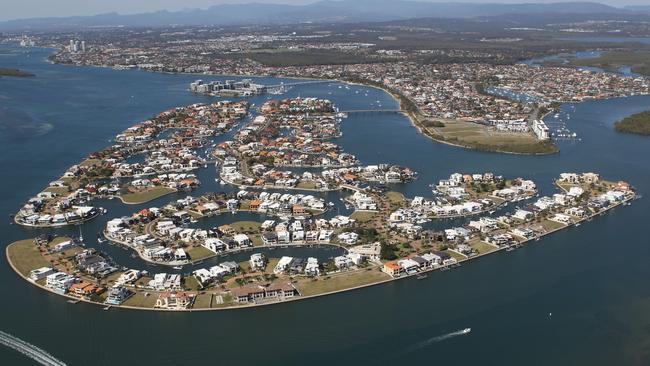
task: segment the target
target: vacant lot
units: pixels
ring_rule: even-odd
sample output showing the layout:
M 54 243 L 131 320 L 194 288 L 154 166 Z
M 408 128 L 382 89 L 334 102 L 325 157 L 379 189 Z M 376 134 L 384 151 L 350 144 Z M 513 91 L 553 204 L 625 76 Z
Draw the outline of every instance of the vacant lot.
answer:
M 459 120 L 443 120 L 444 127 L 430 127 L 424 128 L 425 132 L 435 138 L 454 144 L 475 148 L 480 150 L 497 151 L 520 153 L 552 153 L 558 150 L 549 142 L 542 142 L 529 133 L 520 133 L 498 132 L 487 126 L 481 124 Z
M 141 192 L 124 194 L 121 198 L 124 203 L 129 204 L 138 204 L 145 203 L 163 196 L 172 193 L 176 192 L 176 190 L 172 188 L 164 187 L 155 187 Z
M 316 280 L 308 279 L 303 279 L 299 280 L 296 286 L 302 296 L 306 296 L 319 294 L 346 289 L 354 287 L 378 282 L 389 279 L 391 277 L 375 268 L 367 270 L 363 270 L 347 273 L 343 273 L 334 275 L 329 278 L 317 278 Z
M 43 258 L 38 248 L 35 244 L 33 239 L 27 239 L 10 244 L 7 250 L 9 260 L 20 273 L 25 276 L 28 276 L 30 271 L 37 268 L 46 267 L 50 267 L 53 265 Z

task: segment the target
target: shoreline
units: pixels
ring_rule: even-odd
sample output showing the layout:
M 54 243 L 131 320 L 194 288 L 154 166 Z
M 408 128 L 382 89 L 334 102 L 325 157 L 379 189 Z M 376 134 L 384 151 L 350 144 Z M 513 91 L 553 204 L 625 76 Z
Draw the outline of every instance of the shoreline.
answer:
M 374 88 L 381 90 L 389 94 L 399 105 L 403 110 L 403 103 L 400 95 L 395 92 L 384 85 L 376 85 L 359 81 L 355 81 L 337 78 L 327 78 L 262 74 L 251 74 L 245 73 L 241 74 L 211 73 L 201 73 L 181 72 L 146 70 L 138 68 L 117 69 L 107 65 L 82 65 L 58 63 L 51 60 L 49 57 L 57 53 L 55 51 L 52 55 L 48 56 L 48 61 L 55 65 L 82 66 L 111 69 L 119 71 L 128 70 L 137 70 L 145 72 L 166 74 L 171 75 L 193 75 L 202 76 L 225 77 L 279 78 L 301 80 L 316 81 L 320 80 Z M 547 152 L 535 153 L 531 153 L 502 150 L 495 148 L 488 148 L 484 149 L 474 146 L 450 142 L 439 138 L 424 130 L 417 121 L 417 117 L 413 116 L 412 112 L 402 110 L 400 113 L 406 116 L 419 133 L 437 142 L 450 146 L 484 152 L 501 153 L 505 154 L 520 155 L 539 156 L 550 155 L 560 153 L 555 144 L 556 150 Z
M 5 255 L 8 262 L 14 272 L 26 281 L 36 286 L 53 294 L 59 295 L 72 300 L 79 301 L 108 308 L 118 308 L 130 310 L 136 310 L 170 312 L 188 312 L 229 310 L 244 309 L 265 306 L 275 305 L 288 302 L 312 299 L 344 292 L 353 291 L 369 287 L 419 276 L 440 270 L 452 268 L 452 266 L 441 266 L 433 268 L 424 269 L 415 273 L 397 277 L 393 277 L 361 285 L 305 296 L 299 296 L 287 299 L 271 301 L 262 303 L 249 303 L 242 305 L 236 305 L 217 308 L 178 309 L 178 310 L 155 308 L 137 307 L 125 305 L 109 305 L 84 298 L 56 292 L 51 289 L 32 281 L 24 275 L 20 273 L 13 263 L 8 249 L 21 241 L 17 241 L 8 245 L 5 249 Z M 529 239 L 525 239 L 515 244 L 522 247 L 526 245 L 531 241 L 535 242 L 544 237 L 563 230 L 591 220 L 596 216 L 600 216 L 616 208 L 634 200 L 640 197 L 637 193 L 617 203 L 602 210 L 580 219 L 570 224 L 553 229 Z M 495 250 L 458 260 L 457 265 L 507 250 L 510 246 L 506 245 L 501 247 L 495 247 Z M 378 269 L 380 265 L 376 265 L 370 267 L 347 272 L 338 272 L 342 275 L 351 272 L 370 271 Z M 323 278 L 318 281 L 328 281 Z M 151 292 L 153 294 L 160 292 Z
M 410 111 L 403 110 L 401 113 L 409 119 L 413 127 L 417 129 L 418 133 L 440 143 L 450 146 L 468 149 L 477 151 L 508 154 L 515 155 L 520 155 L 539 156 L 550 155 L 559 153 L 559 149 L 556 148 L 556 151 L 543 152 L 539 153 L 530 153 L 509 151 L 497 149 L 482 149 L 474 146 L 455 143 L 436 137 L 421 126 L 417 117 Z M 386 92 L 390 95 L 399 103 L 401 108 L 403 109 L 403 104 L 400 95 L 387 88 L 376 87 Z M 557 146 L 554 143 L 553 146 Z

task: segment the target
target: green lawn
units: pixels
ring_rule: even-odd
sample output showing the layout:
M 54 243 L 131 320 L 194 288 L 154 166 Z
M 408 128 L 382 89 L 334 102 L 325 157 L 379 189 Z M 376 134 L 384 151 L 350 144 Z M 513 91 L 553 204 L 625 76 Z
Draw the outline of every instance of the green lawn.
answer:
M 302 296 L 307 296 L 325 293 L 354 287 L 379 282 L 385 280 L 390 279 L 390 276 L 380 271 L 376 267 L 371 269 L 339 274 L 328 279 L 322 278 L 316 278 L 316 280 L 308 279 L 303 279 L 299 280 L 296 286 Z
M 154 293 L 150 293 L 149 296 L 144 296 L 145 292 L 136 292 L 133 296 L 123 303 L 123 305 L 127 306 L 147 308 L 152 308 L 155 306 L 157 298 L 158 298 L 158 294 Z
M 186 252 L 193 261 L 196 261 L 210 257 L 215 255 L 215 253 L 202 246 L 199 246 L 195 247 L 190 247 L 185 249 Z
M 278 263 L 280 259 L 278 258 L 270 258 L 269 257 L 268 262 L 265 272 L 265 273 L 270 274 L 272 274 L 275 267 Z
M 467 257 L 463 255 L 453 251 L 447 250 L 443 251 L 448 254 L 453 258 L 454 258 L 458 261 L 464 260 L 468 258 Z
M 15 242 L 8 246 L 8 259 L 21 274 L 28 277 L 30 271 L 37 268 L 46 267 L 52 267 L 52 264 L 45 259 L 43 257 L 34 243 L 34 239 L 28 239 Z
M 317 187 L 316 183 L 314 182 L 300 182 L 296 187 L 296 188 L 307 189 L 316 189 Z
M 260 227 L 261 223 L 253 221 L 238 221 L 240 222 L 235 222 L 229 225 L 238 233 L 248 233 L 259 232 Z
M 484 242 L 478 240 L 470 243 L 471 247 L 477 250 L 479 254 L 482 254 L 491 252 L 496 250 L 497 248 Z
M 545 142 L 539 142 L 532 133 L 522 133 L 500 132 L 494 130 L 490 127 L 472 122 L 460 120 L 451 120 L 447 119 L 442 121 L 445 127 L 428 127 L 424 130 L 434 137 L 451 143 L 470 147 L 482 150 L 495 150 L 522 153 L 549 153 L 556 152 L 557 148 L 551 143 Z
M 125 194 L 121 196 L 123 202 L 127 204 L 140 204 L 145 203 L 163 196 L 172 193 L 176 192 L 176 189 L 171 188 L 167 187 L 155 187 L 141 192 Z
M 69 187 L 65 186 L 66 187 L 46 187 L 48 188 L 44 189 L 44 192 L 51 192 L 56 194 L 60 196 L 67 196 L 70 192 L 70 191 Z
M 208 293 L 204 294 L 201 294 L 196 296 L 193 307 L 195 309 L 201 309 L 210 308 L 211 298 L 212 300 L 212 294 Z
M 568 225 L 554 221 L 548 220 L 544 220 L 540 223 L 545 230 L 549 231 L 565 227 Z
M 393 191 L 390 191 L 385 194 L 388 199 L 389 199 L 391 203 L 402 203 L 405 199 L 404 195 L 401 193 Z
M 377 214 L 377 212 L 367 211 L 355 211 L 350 217 L 360 223 L 365 223 L 371 221 Z
M 189 276 L 191 277 L 184 277 L 184 287 L 189 290 L 192 291 L 198 291 L 201 287 L 198 281 L 194 276 Z

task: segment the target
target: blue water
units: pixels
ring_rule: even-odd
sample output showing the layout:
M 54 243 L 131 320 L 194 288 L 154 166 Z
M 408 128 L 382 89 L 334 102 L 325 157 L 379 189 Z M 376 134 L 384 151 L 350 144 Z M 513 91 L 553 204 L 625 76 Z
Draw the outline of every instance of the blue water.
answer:
M 111 310 L 84 304 L 70 305 L 62 298 L 30 286 L 5 265 L 0 266 L 1 287 L 5 292 L 0 313 L 0 329 L 39 346 L 71 365 L 155 365 L 238 363 L 274 365 L 300 364 L 325 365 L 378 365 L 407 363 L 466 365 L 650 365 L 650 289 L 650 250 L 645 229 L 650 202 L 646 197 L 577 228 L 568 229 L 519 250 L 483 258 L 452 271 L 436 273 L 421 281 L 407 280 L 327 297 L 248 310 L 177 314 Z M 0 201 L 2 244 L 34 236 L 41 231 L 10 225 L 8 218 L 26 200 L 84 156 L 108 144 L 108 140 L 123 129 L 168 107 L 212 100 L 186 92 L 188 83 L 198 77 L 82 67 L 52 65 L 44 61 L 50 50 L 7 48 L 14 53 L 0 56 L 0 67 L 17 67 L 36 74 L 34 79 L 0 78 L 0 167 L 3 173 Z M 562 106 L 572 117 L 568 125 L 583 141 L 560 144 L 560 154 L 537 157 L 477 152 L 436 143 L 418 133 L 404 116 L 393 114 L 352 114 L 342 125 L 343 136 L 336 141 L 366 164 L 385 162 L 409 166 L 421 173 L 417 182 L 392 187 L 408 195 L 430 195 L 428 185 L 455 172 L 491 172 L 534 179 L 545 194 L 552 193 L 551 180 L 564 171 L 598 171 L 606 178 L 629 180 L 642 194 L 650 192 L 650 140 L 646 137 L 616 133 L 612 126 L 617 119 L 650 108 L 650 97 L 632 97 Z M 341 109 L 369 109 L 381 103 L 383 108 L 394 108 L 398 104 L 382 91 L 353 85 L 346 90 L 335 83 L 294 87 L 286 96 L 314 96 L 332 99 Z M 109 200 L 101 203 L 110 213 L 83 226 L 85 237 L 92 238 L 111 217 L 129 214 L 143 206 L 124 206 Z M 106 250 L 122 264 L 136 267 L 144 265 L 121 248 L 106 246 Z M 6 348 L 0 348 L 0 362 L 4 365 L 30 365 L 30 361 Z M 203 184 L 198 192 L 226 190 L 213 183 L 214 171 L 210 168 L 200 171 Z M 250 218 L 244 214 L 214 218 L 214 225 Z M 472 328 L 471 334 L 448 337 L 466 326 Z M 176 197 L 168 195 L 146 206 L 160 205 Z M 250 100 L 260 106 L 266 97 L 256 97 Z M 67 228 L 56 233 L 76 232 Z

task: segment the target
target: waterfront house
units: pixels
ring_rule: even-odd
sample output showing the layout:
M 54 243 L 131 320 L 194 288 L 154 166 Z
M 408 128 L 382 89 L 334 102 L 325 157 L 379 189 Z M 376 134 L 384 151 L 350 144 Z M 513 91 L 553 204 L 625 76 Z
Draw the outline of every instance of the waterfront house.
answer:
M 304 270 L 305 274 L 309 276 L 316 276 L 320 275 L 320 270 L 317 258 L 315 258 L 311 257 L 307 259 L 307 263 Z
M 61 294 L 65 294 L 68 290 L 77 280 L 74 276 L 68 274 L 63 272 L 58 272 L 51 274 L 46 277 L 46 286 L 56 292 Z
M 274 245 L 278 243 L 278 237 L 276 233 L 270 232 L 265 232 L 261 234 L 262 238 L 262 241 L 264 245 Z
M 396 261 L 403 270 L 405 272 L 408 274 L 412 274 L 416 273 L 419 269 L 420 267 L 420 263 L 412 259 L 408 258 L 409 259 L 403 259 Z
M 236 234 L 233 238 L 234 241 L 238 247 L 246 247 L 251 246 L 251 241 L 249 237 L 245 234 Z
M 232 298 L 237 302 L 246 302 L 264 299 L 266 295 L 265 287 L 258 285 L 250 284 L 244 286 L 238 287 L 231 290 Z
M 102 288 L 94 284 L 87 282 L 74 283 L 69 289 L 69 292 L 81 296 L 86 296 L 86 297 L 98 294 L 104 290 Z
M 164 292 L 166 293 L 161 293 L 156 301 L 155 307 L 170 310 L 182 310 L 187 309 L 191 306 L 193 298 L 195 297 L 191 296 L 184 292 Z
M 128 289 L 122 286 L 117 286 L 109 288 L 108 295 L 105 301 L 106 304 L 115 305 L 120 305 L 129 298 L 135 294 Z
M 276 265 L 274 269 L 274 273 L 277 275 L 286 272 L 289 268 L 289 266 L 293 260 L 293 257 L 283 256 Z
M 33 281 L 37 281 L 47 277 L 52 274 L 56 273 L 56 270 L 50 267 L 43 267 L 36 269 L 32 270 L 29 274 L 29 278 Z
M 375 242 L 376 243 L 360 245 L 350 248 L 349 251 L 351 253 L 356 253 L 360 255 L 368 260 L 372 261 L 376 261 L 380 260 L 381 247 L 381 243 Z
M 405 272 L 404 270 L 399 263 L 395 262 L 388 262 L 387 264 L 386 262 L 382 268 L 382 271 L 393 277 L 398 277 L 404 274 Z
M 290 283 L 273 283 L 269 285 L 250 284 L 235 288 L 230 291 L 234 300 L 241 303 L 246 302 L 253 302 L 265 299 L 265 298 L 274 299 L 278 298 L 283 299 L 291 298 L 299 294 L 296 288 Z
M 228 249 L 228 245 L 222 240 L 218 238 L 207 238 L 201 245 L 207 249 L 215 253 L 218 253 L 224 251 Z
M 249 260 L 250 268 L 253 271 L 261 270 L 262 271 L 266 268 L 267 260 L 265 255 L 261 253 L 254 253 L 256 254 L 251 255 Z
M 340 242 L 345 244 L 352 245 L 356 244 L 357 241 L 359 236 L 357 233 L 353 232 L 346 232 L 339 234 L 337 238 Z

